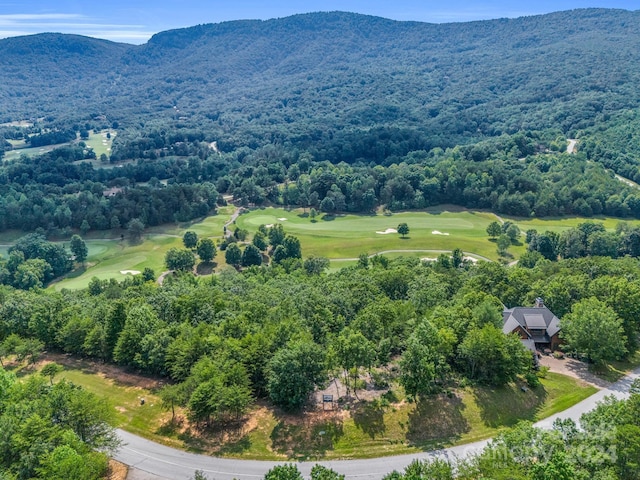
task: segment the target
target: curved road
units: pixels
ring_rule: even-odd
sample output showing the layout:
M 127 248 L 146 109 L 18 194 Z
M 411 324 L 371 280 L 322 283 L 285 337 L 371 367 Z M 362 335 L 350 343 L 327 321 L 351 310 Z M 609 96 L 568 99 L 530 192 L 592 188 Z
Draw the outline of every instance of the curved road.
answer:
M 413 250 L 409 249 L 395 249 L 393 250 L 386 250 L 371 254 L 368 255 L 368 258 L 372 258 L 378 255 L 382 255 L 392 253 L 439 253 L 437 254 L 446 253 L 452 253 L 452 250 L 417 249 Z M 492 262 L 492 260 L 484 256 L 473 253 L 467 252 L 462 252 L 466 256 L 473 257 L 479 259 L 490 262 Z M 360 258 L 355 257 L 353 258 L 331 258 L 328 260 L 337 262 L 346 261 L 356 261 Z
M 156 478 L 174 480 L 187 480 L 193 477 L 195 470 L 201 470 L 210 478 L 218 480 L 252 480 L 261 479 L 268 470 L 278 462 L 244 460 L 213 457 L 189 453 L 161 445 L 120 430 L 118 432 L 124 444 L 113 458 L 140 471 L 153 475 L 146 478 Z M 345 475 L 347 479 L 367 480 L 378 480 L 393 470 L 402 470 L 415 459 L 442 457 L 452 459 L 464 457 L 479 453 L 487 444 L 487 440 L 436 451 L 398 456 L 356 460 L 342 460 L 315 462 L 301 462 L 297 464 L 305 478 L 309 478 L 311 469 L 317 462 Z M 549 429 L 557 418 L 572 419 L 577 422 L 582 414 L 591 410 L 606 396 L 613 395 L 619 398 L 626 398 L 633 380 L 640 378 L 640 367 L 633 372 L 606 389 L 601 390 L 585 400 L 562 412 L 537 423 L 537 427 Z

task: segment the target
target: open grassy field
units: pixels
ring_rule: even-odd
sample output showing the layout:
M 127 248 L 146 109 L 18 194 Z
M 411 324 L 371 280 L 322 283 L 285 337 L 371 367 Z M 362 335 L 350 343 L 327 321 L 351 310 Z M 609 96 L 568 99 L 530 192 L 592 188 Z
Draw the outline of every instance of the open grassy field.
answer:
M 110 155 L 112 144 L 114 139 L 117 134 L 117 131 L 113 129 L 107 129 L 96 133 L 92 131 L 90 132 L 89 139 L 85 140 L 85 142 L 88 147 L 92 147 L 98 159 L 103 153 L 110 157 Z M 108 137 L 108 133 L 110 134 L 110 138 L 106 138 Z
M 222 238 L 223 224 L 230 219 L 234 207 L 222 207 L 218 215 L 211 216 L 201 221 L 186 226 L 170 225 L 147 229 L 143 242 L 137 245 L 130 245 L 126 240 L 103 238 L 89 238 L 85 241 L 89 250 L 85 268 L 74 271 L 62 280 L 53 284 L 51 288 L 58 290 L 65 288 L 72 289 L 85 288 L 93 276 L 101 279 L 113 278 L 120 279 L 124 278 L 122 271 L 143 271 L 145 267 L 152 268 L 157 276 L 165 270 L 164 261 L 166 251 L 173 247 L 182 248 L 182 237 L 185 231 L 190 230 L 196 231 L 200 237 Z M 224 254 L 219 253 L 215 261 L 221 267 L 224 263 Z
M 560 233 L 571 228 L 575 228 L 578 224 L 590 221 L 604 224 L 605 228 L 610 231 L 614 231 L 617 224 L 624 221 L 634 226 L 640 225 L 640 221 L 636 220 L 623 219 L 607 217 L 594 217 L 590 218 L 576 217 L 554 217 L 541 219 L 537 218 L 533 219 L 510 219 L 520 227 L 523 233 L 530 229 L 535 229 L 539 232 L 550 231 L 554 231 Z
M 100 279 L 107 279 L 111 278 L 122 279 L 127 274 L 122 271 L 142 271 L 147 267 L 151 268 L 158 274 L 164 270 L 164 256 L 169 248 L 182 246 L 181 238 L 171 236 L 155 235 L 147 235 L 143 242 L 137 245 L 129 245 L 126 241 L 114 240 L 87 240 L 89 252 L 85 268 L 76 270 L 60 281 L 51 286 L 57 290 L 65 288 L 74 289 L 83 288 L 87 286 L 91 278 L 95 276 Z
M 92 162 L 96 168 L 106 166 L 99 161 L 100 155 L 104 153 L 109 157 L 114 137 L 117 135 L 117 130 L 109 129 L 96 133 L 91 131 L 87 140 L 84 140 L 87 146 L 92 147 L 96 155 L 97 159 Z M 32 148 L 27 148 L 24 141 L 8 140 L 13 145 L 14 150 L 5 152 L 4 159 L 10 161 L 17 159 L 22 155 L 32 156 L 44 154 L 64 145 L 68 145 L 69 143 L 58 144 Z M 107 138 L 107 133 L 111 133 L 111 138 Z M 111 165 L 105 165 L 108 167 Z
M 245 423 L 236 429 L 195 435 L 180 423 L 170 423 L 171 413 L 161 409 L 156 390 L 162 383 L 158 380 L 129 374 L 119 368 L 59 355 L 51 355 L 46 358 L 63 364 L 65 369 L 59 377 L 68 379 L 107 399 L 116 408 L 118 425 L 128 431 L 168 445 L 221 455 L 265 460 L 361 458 L 410 453 L 446 446 L 467 443 L 490 437 L 522 420 L 537 421 L 567 408 L 595 393 L 596 389 L 566 376 L 550 373 L 542 381 L 542 387 L 524 392 L 515 384 L 503 388 L 467 387 L 456 391 L 451 395 L 442 394 L 430 397 L 416 405 L 388 394 L 381 399 L 353 403 L 343 409 L 311 412 L 303 416 L 286 414 L 259 403 Z M 140 398 L 145 398 L 145 405 L 140 404 Z
M 32 156 L 39 155 L 49 152 L 65 144 L 49 145 L 40 147 L 30 148 L 25 148 L 25 143 L 22 141 L 14 141 L 10 140 L 10 143 L 14 146 L 14 150 L 6 151 L 4 155 L 4 160 L 8 161 L 12 161 L 18 159 L 22 155 Z
M 240 216 L 237 221 L 238 225 L 252 232 L 256 232 L 258 225 L 282 223 L 286 231 L 300 239 L 304 256 L 318 255 L 333 259 L 356 258 L 361 253 L 366 252 L 370 254 L 393 250 L 439 250 L 450 251 L 456 248 L 492 259 L 498 259 L 495 244 L 487 239 L 486 228 L 489 223 L 497 219 L 494 214 L 483 212 L 472 212 L 453 207 L 444 207 L 420 212 L 406 212 L 389 215 L 355 215 L 321 216 L 314 222 L 299 210 L 289 210 L 272 208 L 256 209 Z M 405 221 L 410 227 L 410 234 L 404 239 L 397 233 L 378 234 L 394 228 Z M 514 246 L 514 253 L 519 249 Z
M 263 208 L 253 209 L 237 218 L 237 225 L 248 230 L 251 235 L 256 232 L 259 225 L 282 224 L 287 232 L 300 238 L 304 258 L 311 255 L 324 256 L 331 260 L 330 272 L 355 264 L 359 254 L 365 252 L 371 255 L 381 253 L 390 258 L 401 256 L 412 256 L 420 258 L 435 258 L 442 252 L 460 248 L 475 258 L 498 260 L 496 244 L 487 237 L 486 226 L 499 217 L 489 212 L 475 212 L 452 206 L 444 206 L 423 211 L 402 212 L 389 215 L 342 215 L 331 217 L 319 217 L 314 223 L 301 209 Z M 142 270 L 148 266 L 158 274 L 164 270 L 164 256 L 169 248 L 182 246 L 182 236 L 186 230 L 193 230 L 201 237 L 221 239 L 224 225 L 231 217 L 236 208 L 231 205 L 218 208 L 218 214 L 188 224 L 171 224 L 147 229 L 142 245 L 132 245 L 112 237 L 113 232 L 90 232 L 86 239 L 90 251 L 85 269 L 76 271 L 52 287 L 57 289 L 86 287 L 93 276 L 103 279 L 123 277 L 122 270 Z M 604 223 L 607 229 L 613 230 L 620 220 L 612 218 L 589 219 L 576 217 L 544 219 L 513 219 L 504 217 L 518 225 L 523 232 L 532 227 L 540 231 L 550 230 L 560 232 L 590 220 Z M 0 234 L 0 255 L 6 256 L 6 249 L 24 232 L 8 231 Z M 380 234 L 404 222 L 410 226 L 410 234 L 404 239 L 397 233 Z M 516 260 L 526 249 L 522 235 L 520 243 L 508 249 Z M 221 267 L 225 265 L 223 252 L 218 252 L 215 262 Z M 638 225 L 639 221 L 632 220 L 629 224 Z

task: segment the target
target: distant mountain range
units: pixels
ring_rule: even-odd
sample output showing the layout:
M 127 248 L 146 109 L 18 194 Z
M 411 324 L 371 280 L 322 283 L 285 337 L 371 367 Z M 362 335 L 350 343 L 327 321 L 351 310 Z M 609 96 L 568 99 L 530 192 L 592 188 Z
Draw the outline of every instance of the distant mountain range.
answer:
M 101 115 L 131 127 L 153 123 L 208 129 L 219 138 L 249 145 L 265 141 L 307 143 L 382 127 L 427 132 L 430 145 L 450 145 L 476 138 L 527 129 L 557 128 L 567 134 L 589 126 L 619 110 L 638 106 L 640 79 L 640 12 L 604 9 L 583 9 L 530 17 L 450 24 L 403 22 L 343 12 L 306 14 L 266 21 L 239 21 L 197 26 L 155 34 L 146 45 L 136 46 L 71 35 L 44 34 L 0 40 L 0 123 L 43 116 L 52 122 L 85 121 Z

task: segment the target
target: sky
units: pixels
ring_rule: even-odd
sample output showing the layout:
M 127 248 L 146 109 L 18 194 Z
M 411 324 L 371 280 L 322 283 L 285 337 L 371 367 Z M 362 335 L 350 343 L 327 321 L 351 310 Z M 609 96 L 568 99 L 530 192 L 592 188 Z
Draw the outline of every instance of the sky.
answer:
M 243 19 L 266 19 L 283 17 L 299 13 L 340 10 L 378 16 L 398 20 L 422 21 L 435 23 L 458 22 L 499 18 L 511 18 L 586 7 L 619 8 L 630 10 L 640 10 L 640 0 L 472 0 L 248 0 L 156 0 L 152 1 L 122 0 L 93 1 L 89 0 L 0 0 L 0 38 L 46 32 L 74 33 L 121 42 L 140 44 L 145 42 L 156 32 L 201 24 Z

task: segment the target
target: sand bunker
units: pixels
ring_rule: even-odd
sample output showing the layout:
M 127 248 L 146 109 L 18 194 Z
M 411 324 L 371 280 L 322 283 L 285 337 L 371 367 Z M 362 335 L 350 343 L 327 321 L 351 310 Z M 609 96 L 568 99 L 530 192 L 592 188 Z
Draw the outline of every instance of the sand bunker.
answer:
M 275 225 L 272 224 L 268 224 L 264 226 L 267 228 L 271 228 Z
M 473 263 L 477 263 L 478 261 L 478 259 L 473 257 L 468 256 L 464 256 L 463 259 L 467 261 L 469 261 Z
M 124 275 L 129 274 L 136 275 L 141 273 L 140 271 L 136 270 L 121 270 L 120 273 Z
M 388 228 L 384 231 L 376 231 L 377 234 L 381 234 L 384 235 L 388 234 L 397 233 L 397 230 L 393 228 Z
M 447 233 L 444 233 L 437 230 L 435 230 L 431 232 L 434 235 L 441 235 L 448 236 L 451 234 Z
M 282 221 L 287 221 L 287 218 L 278 218 L 279 221 L 284 222 Z

